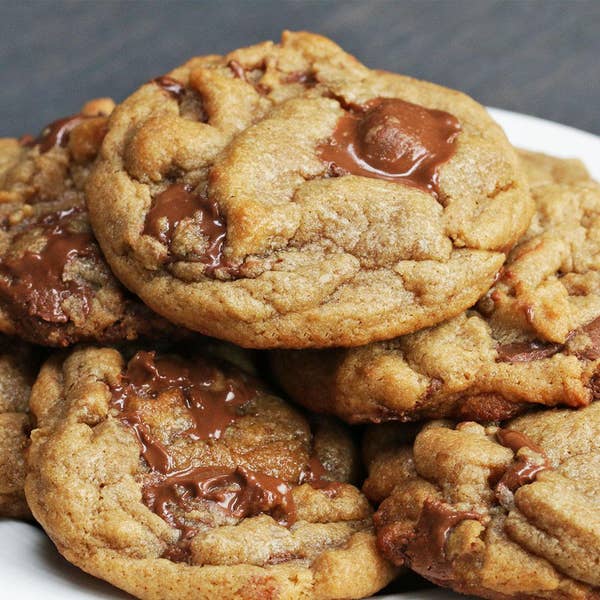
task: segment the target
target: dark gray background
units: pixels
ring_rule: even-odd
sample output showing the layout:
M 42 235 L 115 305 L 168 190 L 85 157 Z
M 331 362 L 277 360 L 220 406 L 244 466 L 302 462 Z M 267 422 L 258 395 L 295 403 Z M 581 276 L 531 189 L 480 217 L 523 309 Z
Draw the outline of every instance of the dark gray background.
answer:
M 327 34 L 368 65 L 398 71 L 461 89 L 486 104 L 528 113 L 576 126 L 600 134 L 600 0 L 445 0 L 277 1 L 272 0 L 176 1 L 0 0 L 0 43 L 2 136 L 38 132 L 47 122 L 76 111 L 86 98 L 105 95 L 121 100 L 139 84 L 166 71 L 195 54 L 220 53 L 265 39 L 277 39 L 282 28 L 307 29 Z

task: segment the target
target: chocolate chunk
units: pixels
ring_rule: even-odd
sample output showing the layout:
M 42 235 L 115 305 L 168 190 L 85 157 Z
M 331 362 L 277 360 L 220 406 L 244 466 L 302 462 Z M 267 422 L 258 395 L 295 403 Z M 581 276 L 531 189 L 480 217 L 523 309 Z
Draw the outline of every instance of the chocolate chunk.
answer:
M 517 342 L 501 345 L 497 347 L 498 358 L 497 359 L 498 362 L 529 362 L 551 357 L 562 349 L 562 345 L 554 343 L 549 343 L 537 341 L 529 342 Z
M 214 364 L 206 360 L 184 361 L 177 358 L 157 356 L 155 352 L 140 351 L 131 359 L 119 385 L 112 389 L 112 406 L 119 411 L 118 418 L 135 431 L 142 448 L 142 453 L 151 469 L 164 473 L 171 470 L 172 460 L 158 442 L 154 439 L 136 407 L 136 397 L 155 398 L 166 392 L 175 392 L 179 394 L 193 424 L 184 434 L 195 440 L 219 439 L 227 427 L 239 418 L 236 409 L 246 404 L 256 395 L 257 389 L 241 372 L 229 376 Z
M 518 456 L 514 463 L 509 467 L 500 480 L 496 488 L 498 492 L 504 487 L 514 493 L 520 487 L 532 483 L 540 472 L 548 469 L 547 464 L 537 464 L 522 456 Z
M 37 138 L 36 142 L 39 146 L 40 152 L 44 153 L 56 146 L 64 147 L 68 143 L 70 132 L 85 119 L 89 117 L 77 114 L 53 122 L 45 127 L 41 135 Z
M 297 71 L 293 71 L 295 72 L 288 73 L 284 79 L 284 83 L 299 83 L 307 86 L 308 87 L 312 87 L 318 83 L 315 74 L 311 72 Z
M 496 487 L 497 493 L 501 494 L 503 489 L 507 489 L 514 493 L 519 487 L 532 483 L 540 472 L 552 468 L 542 448 L 524 434 L 515 430 L 499 429 L 496 433 L 496 437 L 500 444 L 511 449 L 517 455 L 515 460 L 504 473 L 501 478 Z M 528 448 L 537 454 L 541 457 L 540 461 L 536 461 L 527 456 L 517 454 L 521 448 Z
M 515 454 L 522 448 L 526 447 L 539 454 L 544 454 L 543 449 L 527 436 L 519 431 L 507 429 L 499 429 L 496 433 L 496 437 L 501 445 L 511 449 Z
M 156 196 L 146 217 L 143 233 L 155 237 L 165 245 L 170 246 L 177 227 L 182 220 L 193 217 L 200 209 L 198 196 L 192 193 L 190 187 L 183 184 L 175 184 Z
M 234 77 L 243 81 L 253 86 L 257 92 L 263 95 L 267 94 L 270 91 L 268 87 L 258 81 L 257 77 L 257 73 L 264 74 L 264 64 L 251 69 L 251 77 L 248 77 L 248 70 L 237 61 L 235 60 L 230 60 L 227 65 L 229 69 L 233 72 Z
M 246 77 L 246 73 L 244 68 L 239 62 L 234 60 L 230 60 L 227 65 L 233 73 L 235 77 L 243 81 L 247 81 Z
M 400 182 L 416 187 L 438 196 L 438 167 L 452 157 L 455 151 L 455 141 L 461 129 L 458 120 L 452 115 L 442 111 L 430 109 L 398 99 L 388 98 L 378 98 L 371 101 L 360 110 L 349 110 L 339 120 L 331 139 L 317 148 L 321 159 L 351 174 Z
M 448 505 L 438 500 L 427 499 L 423 506 L 414 532 L 406 542 L 404 553 L 408 566 L 437 584 L 444 585 L 452 580 L 452 566 L 446 556 L 445 546 L 449 535 L 452 529 L 461 522 L 465 520 L 481 520 L 482 516 L 475 512 L 455 510 Z
M 224 218 L 220 214 L 218 204 L 198 194 L 192 192 L 190 187 L 183 184 L 176 184 L 171 186 L 154 198 L 152 205 L 146 217 L 143 233 L 154 237 L 167 246 L 170 250 L 177 227 L 185 219 L 195 219 L 207 241 L 201 260 L 207 266 L 206 273 L 210 275 L 218 268 L 225 266 L 224 262 L 223 251 L 227 230 Z
M 600 358 L 600 316 L 580 329 L 590 340 L 590 344 L 580 353 L 582 358 L 585 358 L 589 360 L 596 360 Z
M 31 229 L 38 228 L 46 242 L 39 251 L 34 252 L 27 250 L 18 256 L 4 255 L 0 261 L 0 294 L 10 299 L 11 305 L 21 306 L 27 314 L 54 323 L 65 323 L 70 319 L 63 309 L 63 302 L 73 295 L 80 299 L 82 309 L 87 315 L 91 298 L 91 289 L 86 283 L 71 279 L 65 279 L 64 272 L 68 265 L 76 258 L 97 258 L 98 250 L 91 234 L 87 231 L 73 231 L 72 221 L 80 209 L 73 208 L 46 216 L 41 221 L 33 223 L 14 240 L 18 242 L 19 237 L 29 234 Z
M 315 489 L 319 489 L 334 495 L 338 491 L 340 486 L 339 482 L 330 481 L 326 478 L 327 472 L 325 468 L 317 456 L 313 454 L 310 458 L 308 463 L 300 475 L 298 483 L 302 484 L 306 483 Z
M 173 471 L 144 486 L 143 493 L 144 500 L 147 506 L 172 526 L 185 531 L 190 527 L 172 511 L 174 507 L 185 508 L 193 500 L 207 500 L 215 504 L 225 511 L 227 515 L 240 519 L 264 513 L 277 513 L 282 523 L 291 524 L 295 519 L 294 503 L 291 494 L 291 486 L 280 479 L 240 467 L 234 468 L 218 467 L 191 467 L 178 471 Z
M 165 75 L 164 76 L 158 77 L 152 80 L 152 82 L 161 88 L 166 92 L 176 99 L 179 100 L 185 95 L 186 89 L 182 83 L 175 79 L 169 76 Z
M 208 501 L 220 507 L 228 516 L 240 519 L 255 516 L 262 513 L 273 514 L 284 525 L 292 525 L 296 519 L 296 512 L 290 486 L 280 479 L 239 467 L 235 469 L 216 467 L 192 467 L 171 473 L 146 483 L 143 488 L 142 495 L 144 503 L 171 526 L 181 531 L 181 536 L 177 543 L 168 547 L 162 556 L 176 562 L 187 562 L 190 555 L 189 546 L 191 541 L 198 532 L 200 527 L 185 517 L 185 512 L 193 509 L 194 503 Z

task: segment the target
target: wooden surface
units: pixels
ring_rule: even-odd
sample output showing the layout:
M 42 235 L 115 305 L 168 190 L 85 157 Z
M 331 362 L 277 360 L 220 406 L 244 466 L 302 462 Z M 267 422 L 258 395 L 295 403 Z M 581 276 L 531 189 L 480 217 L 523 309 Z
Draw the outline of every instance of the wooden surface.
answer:
M 36 132 L 50 120 L 75 112 L 85 99 L 108 94 L 120 100 L 143 82 L 170 69 L 194 54 L 219 53 L 265 39 L 277 39 L 282 29 L 310 29 L 330 36 L 368 65 L 403 72 L 466 91 L 485 104 L 533 114 L 600 134 L 600 0 L 439 0 L 287 1 L 133 1 L 0 0 L 0 47 L 2 136 Z

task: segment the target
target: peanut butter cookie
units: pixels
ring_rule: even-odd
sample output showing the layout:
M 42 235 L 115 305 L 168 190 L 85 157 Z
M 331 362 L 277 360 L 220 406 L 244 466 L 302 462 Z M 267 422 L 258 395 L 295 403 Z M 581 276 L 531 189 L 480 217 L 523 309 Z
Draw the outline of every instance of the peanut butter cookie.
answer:
M 373 594 L 392 578 L 394 570 L 376 551 L 369 502 L 350 482 L 355 477 L 356 463 L 352 442 L 341 426 L 327 421 L 313 423 L 266 390 L 260 382 L 226 362 L 188 353 L 188 357 L 139 350 L 127 361 L 113 349 L 80 349 L 65 357 L 54 357 L 44 366 L 32 392 L 31 405 L 39 427 L 32 432 L 26 493 L 32 512 L 67 560 L 142 599 L 277 598 L 358 598 Z
M 200 57 L 143 86 L 115 111 L 88 189 L 91 222 L 108 261 L 117 276 L 159 314 L 187 327 L 249 348 L 352 346 L 411 332 L 462 312 L 489 288 L 507 253 L 528 226 L 534 209 L 515 154 L 501 130 L 480 105 L 459 92 L 387 72 L 368 69 L 329 40 L 313 34 L 285 32 L 280 44 L 266 42 L 222 56 Z
M 106 130 L 107 117 L 114 105 L 110 99 L 88 101 L 80 114 L 54 122 L 46 128 L 38 138 L 27 136 L 20 140 L 6 139 L 0 141 L 0 331 L 18 335 L 32 342 L 53 346 L 64 346 L 83 340 L 114 342 L 160 332 L 169 332 L 175 328 L 149 310 L 116 280 L 108 267 L 92 234 L 84 201 L 83 186 Z
M 600 597 L 600 499 L 597 492 L 600 481 L 600 406 L 598 402 L 579 410 L 546 410 L 515 419 L 498 428 L 466 421 L 454 427 L 444 422 L 433 422 L 424 426 L 412 444 L 402 440 L 402 432 L 392 430 L 400 425 L 373 426 L 367 437 L 366 450 L 370 475 L 364 486 L 365 493 L 373 500 L 381 503 L 375 517 L 379 546 L 385 556 L 398 565 L 406 565 L 433 582 L 460 592 L 492 599 L 592 600 Z
M 359 348 L 319 351 L 279 351 L 272 356 L 272 365 L 277 378 L 293 399 L 316 411 L 334 413 L 351 422 L 445 418 L 484 420 L 506 419 L 535 404 L 583 406 L 600 397 L 600 185 L 579 175 L 574 183 L 546 183 L 531 187 L 537 210 L 529 230 L 510 255 L 496 284 L 478 304 L 476 308 L 434 327 L 392 340 Z M 549 164 L 562 182 L 571 162 L 561 166 L 559 159 L 531 156 L 539 180 L 547 181 L 552 175 Z

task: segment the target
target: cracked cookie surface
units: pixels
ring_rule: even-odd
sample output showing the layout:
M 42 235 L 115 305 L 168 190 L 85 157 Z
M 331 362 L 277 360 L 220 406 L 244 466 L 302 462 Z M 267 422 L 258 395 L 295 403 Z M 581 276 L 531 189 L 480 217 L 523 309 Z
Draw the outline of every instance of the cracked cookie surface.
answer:
M 593 600 L 600 597 L 600 501 L 597 492 L 600 481 L 600 402 L 579 410 L 557 409 L 532 413 L 497 426 L 484 426 L 470 421 L 455 425 L 439 421 L 425 425 L 412 444 L 399 424 L 373 425 L 365 441 L 365 454 L 369 464 L 369 477 L 362 488 L 371 500 L 381 503 L 375 517 L 380 550 L 396 564 L 408 566 L 433 582 L 460 592 L 495 599 Z
M 173 354 L 139 351 L 128 359 L 113 349 L 80 349 L 65 357 L 54 357 L 43 367 L 30 399 L 38 427 L 32 433 L 26 494 L 33 513 L 65 557 L 79 567 L 141 598 L 344 598 L 369 596 L 390 581 L 395 570 L 376 552 L 370 504 L 350 482 L 356 476 L 357 460 L 353 443 L 341 425 L 325 420 L 312 422 L 265 389 L 261 383 L 228 362 L 189 352 L 185 359 Z
M 39 359 L 37 351 L 23 343 L 0 334 L 0 517 L 29 517 L 30 513 L 25 500 L 24 485 L 26 472 L 25 459 L 25 451 L 28 444 L 31 421 L 29 415 L 29 398 L 31 387 L 36 376 Z
M 368 69 L 329 40 L 312 34 L 285 32 L 280 45 L 267 42 L 220 56 L 200 57 L 142 87 L 115 110 L 88 191 L 91 221 L 104 252 L 116 275 L 154 309 L 176 323 L 250 348 L 351 346 L 414 331 L 460 313 L 490 287 L 505 255 L 528 226 L 534 208 L 515 154 L 502 132 L 481 106 L 461 93 L 399 75 Z
M 40 345 L 63 346 L 84 340 L 112 343 L 158 332 L 168 333 L 174 328 L 147 308 L 116 280 L 105 261 L 93 236 L 86 209 L 83 188 L 107 127 L 107 116 L 115 105 L 110 99 L 97 99 L 87 103 L 79 114 L 51 123 L 37 139 L 27 135 L 19 140 L 9 139 L 0 140 L 0 331 L 17 335 Z
M 529 157 L 526 169 L 533 181 L 543 182 L 531 188 L 537 209 L 529 229 L 509 256 L 497 282 L 475 308 L 437 326 L 391 340 L 358 348 L 320 351 L 278 351 L 271 356 L 273 369 L 282 386 L 296 401 L 316 411 L 333 413 L 351 422 L 398 420 L 410 421 L 426 418 L 447 418 L 485 420 L 506 419 L 536 404 L 583 406 L 600 396 L 600 186 L 580 173 L 570 183 L 561 183 L 572 162 L 538 155 Z

